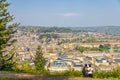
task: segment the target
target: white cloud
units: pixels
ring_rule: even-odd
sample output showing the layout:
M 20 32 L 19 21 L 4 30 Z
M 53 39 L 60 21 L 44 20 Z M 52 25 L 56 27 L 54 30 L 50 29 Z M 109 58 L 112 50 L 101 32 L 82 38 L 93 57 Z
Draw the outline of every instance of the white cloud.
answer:
M 69 17 L 74 16 L 80 16 L 80 13 L 62 13 L 57 15 Z

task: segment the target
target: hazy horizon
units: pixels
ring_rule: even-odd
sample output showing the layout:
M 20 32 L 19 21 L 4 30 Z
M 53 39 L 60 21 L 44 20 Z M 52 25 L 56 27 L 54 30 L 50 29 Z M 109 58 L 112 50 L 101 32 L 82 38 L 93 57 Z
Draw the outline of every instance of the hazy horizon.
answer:
M 8 8 L 11 13 L 12 14 L 13 14 L 16 19 L 13 21 L 18 22 L 20 22 L 22 26 L 23 25 L 42 26 L 56 26 L 61 27 L 59 26 L 66 27 L 74 27 L 95 26 L 119 26 L 120 24 L 120 0 L 35 0 L 8 0 L 11 4 L 9 8 Z

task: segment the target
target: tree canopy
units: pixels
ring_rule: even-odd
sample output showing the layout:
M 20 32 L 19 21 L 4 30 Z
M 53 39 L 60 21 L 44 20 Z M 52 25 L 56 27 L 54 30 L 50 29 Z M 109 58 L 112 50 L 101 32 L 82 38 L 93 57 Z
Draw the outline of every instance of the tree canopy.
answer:
M 12 66 L 14 63 L 13 61 L 12 63 L 12 59 L 14 55 L 13 50 L 10 51 L 12 52 L 6 53 L 5 52 L 3 49 L 7 46 L 6 45 L 9 41 L 11 37 L 11 35 L 13 32 L 13 27 L 17 25 L 15 24 L 13 24 L 9 25 L 9 22 L 13 21 L 14 18 L 13 15 L 11 15 L 8 11 L 8 9 L 7 9 L 10 4 L 5 0 L 0 0 L 0 70 L 10 70 Z
M 36 69 L 40 71 L 44 71 L 45 62 L 45 58 L 43 56 L 42 50 L 40 46 L 38 46 L 38 48 L 36 52 L 35 59 L 34 61 Z

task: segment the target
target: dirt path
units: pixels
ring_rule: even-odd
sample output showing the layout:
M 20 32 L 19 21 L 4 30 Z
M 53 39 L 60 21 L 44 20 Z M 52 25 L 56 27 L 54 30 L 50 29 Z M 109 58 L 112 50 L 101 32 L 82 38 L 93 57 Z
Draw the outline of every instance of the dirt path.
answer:
M 85 78 L 78 77 L 72 78 L 74 77 L 69 77 L 55 76 L 46 76 L 34 75 L 30 74 L 18 73 L 2 72 L 0 72 L 0 76 L 3 77 L 16 78 L 24 79 L 37 80 L 108 80 L 106 79 L 99 79 Z

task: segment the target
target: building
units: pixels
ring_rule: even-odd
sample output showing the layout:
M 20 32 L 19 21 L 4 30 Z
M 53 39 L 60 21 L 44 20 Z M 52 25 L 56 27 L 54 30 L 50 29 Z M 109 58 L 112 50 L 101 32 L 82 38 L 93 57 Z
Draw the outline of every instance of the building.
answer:
M 66 71 L 70 70 L 68 66 L 67 67 L 67 63 L 61 60 L 55 60 L 51 62 L 50 63 L 50 64 L 48 68 L 49 71 L 52 72 L 59 72 Z

